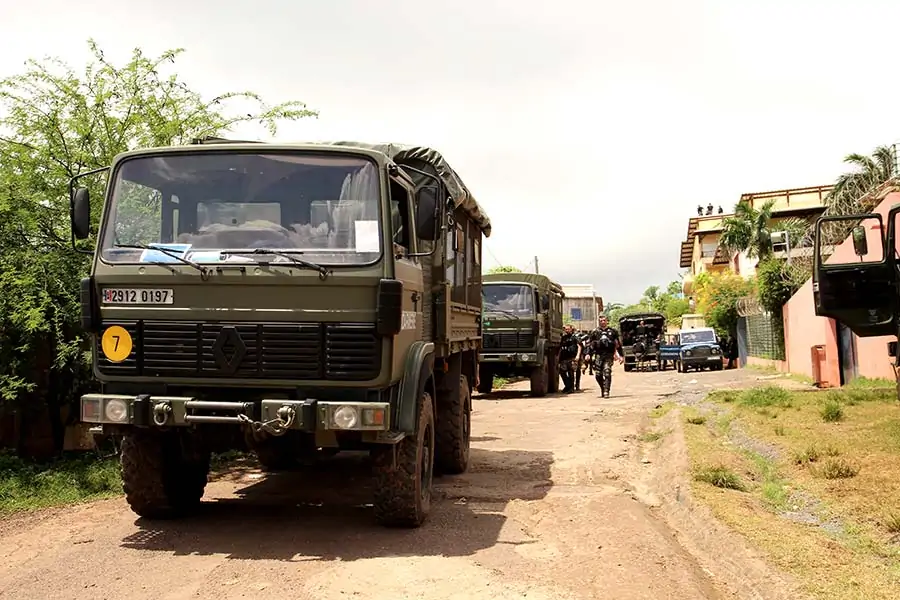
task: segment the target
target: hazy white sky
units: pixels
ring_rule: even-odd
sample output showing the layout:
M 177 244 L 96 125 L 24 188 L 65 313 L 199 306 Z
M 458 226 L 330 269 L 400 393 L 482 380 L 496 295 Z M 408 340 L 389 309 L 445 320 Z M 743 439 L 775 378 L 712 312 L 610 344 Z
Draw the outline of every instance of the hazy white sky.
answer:
M 697 203 L 732 207 L 741 193 L 830 183 L 842 170 L 842 156 L 900 140 L 900 80 L 895 76 L 900 57 L 895 24 L 900 21 L 900 2 L 868 0 L 655 0 L 603 1 L 463 0 L 455 2 L 399 0 L 260 0 L 244 3 L 205 0 L 95 1 L 32 0 L 5 4 L 0 13 L 0 76 L 19 72 L 26 57 L 60 56 L 79 69 L 86 58 L 86 38 L 94 37 L 109 56 L 121 61 L 137 45 L 152 55 L 173 47 L 187 48 L 176 68 L 192 87 L 210 95 L 244 88 L 262 93 L 270 102 L 301 99 L 322 115 L 283 127 L 277 138 L 287 141 L 341 139 L 411 143 L 435 147 L 447 157 L 491 216 L 495 228 L 484 261 L 528 267 L 537 254 L 541 270 L 563 283 L 593 283 L 606 301 L 635 301 L 646 287 L 677 278 L 679 246 Z

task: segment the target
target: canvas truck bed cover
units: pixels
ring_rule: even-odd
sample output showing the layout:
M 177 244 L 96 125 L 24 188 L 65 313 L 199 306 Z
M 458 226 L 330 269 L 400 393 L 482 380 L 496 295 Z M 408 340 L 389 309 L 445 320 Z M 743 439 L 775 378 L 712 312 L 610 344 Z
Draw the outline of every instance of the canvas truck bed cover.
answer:
M 348 141 L 334 141 L 332 142 L 316 142 L 323 145 L 354 147 L 372 150 L 383 153 L 400 166 L 406 164 L 412 167 L 439 177 L 447 189 L 456 207 L 461 207 L 480 227 L 486 237 L 490 237 L 491 223 L 486 212 L 477 202 L 462 180 L 440 153 L 432 148 L 391 143 L 371 143 Z M 415 183 L 420 185 L 426 182 L 426 178 L 417 173 L 410 173 Z
M 508 273 L 492 273 L 483 275 L 482 280 L 483 284 L 495 282 L 521 282 L 531 284 L 542 290 L 550 290 L 564 296 L 562 287 L 545 275 L 533 273 L 513 272 Z

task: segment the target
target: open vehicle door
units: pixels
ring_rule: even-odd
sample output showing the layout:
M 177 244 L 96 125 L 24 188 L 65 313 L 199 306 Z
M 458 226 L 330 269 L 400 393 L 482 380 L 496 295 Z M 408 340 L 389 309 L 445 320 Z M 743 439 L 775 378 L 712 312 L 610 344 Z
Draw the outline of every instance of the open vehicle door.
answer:
M 816 315 L 832 318 L 843 324 L 861 338 L 897 334 L 896 311 L 898 301 L 895 251 L 893 243 L 894 220 L 900 212 L 896 207 L 890 211 L 889 232 L 885 237 L 881 215 L 875 213 L 820 218 L 816 221 L 813 290 Z M 848 229 L 853 247 L 842 247 Z

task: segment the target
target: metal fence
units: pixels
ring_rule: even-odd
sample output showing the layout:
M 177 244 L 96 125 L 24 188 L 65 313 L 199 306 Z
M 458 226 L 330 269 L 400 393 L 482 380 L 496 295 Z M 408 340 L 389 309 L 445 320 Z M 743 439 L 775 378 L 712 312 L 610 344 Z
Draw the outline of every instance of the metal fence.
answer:
M 764 310 L 755 298 L 749 296 L 737 299 L 736 308 L 739 316 L 738 325 L 739 353 L 743 364 L 748 356 L 771 360 L 785 360 L 786 353 L 785 346 L 783 320 L 781 314 L 775 315 Z
M 784 338 L 783 325 L 779 317 L 766 313 L 743 317 L 746 321 L 747 343 L 747 355 L 753 357 L 772 360 L 785 360 L 786 355 Z

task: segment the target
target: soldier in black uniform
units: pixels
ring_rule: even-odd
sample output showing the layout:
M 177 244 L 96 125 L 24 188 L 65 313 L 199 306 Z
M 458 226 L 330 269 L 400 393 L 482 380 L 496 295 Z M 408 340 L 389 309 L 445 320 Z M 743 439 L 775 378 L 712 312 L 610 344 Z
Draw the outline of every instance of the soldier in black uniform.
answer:
M 575 373 L 581 352 L 581 346 L 578 340 L 575 336 L 572 325 L 565 325 L 564 332 L 561 341 L 559 356 L 559 372 L 564 385 L 563 393 L 572 393 L 575 389 Z
M 600 316 L 599 327 L 591 333 L 590 350 L 591 358 L 594 362 L 596 369 L 595 377 L 601 389 L 602 397 L 608 398 L 610 393 L 613 361 L 622 361 L 623 352 L 620 337 L 618 331 L 610 327 L 606 316 Z
M 580 384 L 581 378 L 583 371 L 582 365 L 584 364 L 585 356 L 585 344 L 583 339 L 577 332 L 573 332 L 573 336 L 579 346 L 578 359 L 573 363 L 575 368 L 574 375 L 574 387 L 575 391 L 581 391 Z

